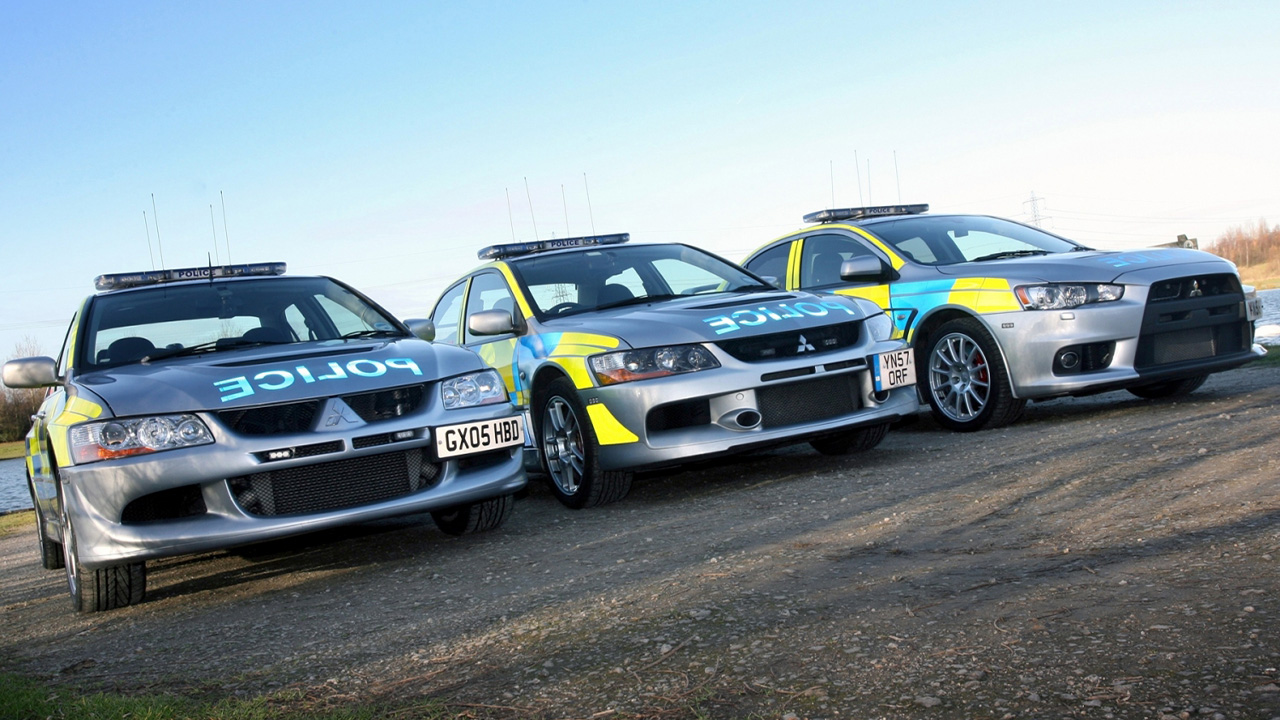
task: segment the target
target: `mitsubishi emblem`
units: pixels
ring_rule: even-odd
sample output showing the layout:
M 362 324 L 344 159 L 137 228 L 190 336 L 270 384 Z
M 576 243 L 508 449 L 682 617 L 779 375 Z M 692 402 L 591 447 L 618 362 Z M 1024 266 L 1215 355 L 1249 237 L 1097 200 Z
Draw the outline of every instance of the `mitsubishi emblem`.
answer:
M 798 354 L 808 351 L 815 351 L 816 349 L 805 337 L 802 333 L 798 338 L 799 344 L 795 352 Z
M 1201 289 L 1199 281 L 1197 279 L 1193 279 L 1191 284 L 1191 288 L 1189 292 L 1189 297 L 1199 297 L 1203 295 L 1203 290 Z

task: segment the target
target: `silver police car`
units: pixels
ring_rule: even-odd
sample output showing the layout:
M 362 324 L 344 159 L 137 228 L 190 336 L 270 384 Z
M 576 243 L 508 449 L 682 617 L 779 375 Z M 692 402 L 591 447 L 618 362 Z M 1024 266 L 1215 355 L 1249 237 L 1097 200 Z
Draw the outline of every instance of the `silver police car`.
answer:
M 1197 389 L 1211 373 L 1239 366 L 1267 352 L 1253 341 L 1253 321 L 1262 311 L 1254 289 L 1242 286 L 1234 264 L 1209 253 L 1185 248 L 1157 248 L 1127 251 L 1098 251 L 1040 229 L 985 215 L 927 215 L 927 204 L 823 210 L 804 217 L 809 226 L 772 241 L 749 256 L 743 264 L 757 274 L 774 278 L 781 287 L 872 299 L 894 320 L 894 337 L 906 338 L 919 351 L 919 386 L 940 425 L 962 432 L 1003 425 L 1017 419 L 1028 400 L 1124 389 L 1145 398 L 1181 395 Z
M 75 609 L 104 611 L 144 600 L 147 560 L 244 544 L 388 516 L 429 511 L 441 530 L 455 535 L 502 525 L 526 479 L 522 464 L 523 425 L 509 403 L 501 377 L 469 351 L 430 344 L 357 291 L 331 278 L 283 276 L 283 262 L 99 276 L 98 289 L 75 313 L 59 358 L 24 358 L 5 363 L 2 380 L 11 388 L 50 388 L 27 439 L 27 465 L 44 568 L 65 568 Z M 431 335 L 428 321 L 416 322 L 418 333 Z
M 546 471 L 553 491 L 566 506 L 578 508 L 613 502 L 627 495 L 635 469 L 660 467 L 761 446 L 806 442 L 824 453 L 842 454 L 871 448 L 880 442 L 892 421 L 915 411 L 913 356 L 901 340 L 892 339 L 892 322 L 874 302 L 778 290 L 732 263 L 693 247 L 677 244 L 626 244 L 630 236 L 620 234 L 493 246 L 479 252 L 488 262 L 447 288 L 432 311 L 437 341 L 469 347 L 500 372 L 511 399 L 528 421 L 527 468 Z

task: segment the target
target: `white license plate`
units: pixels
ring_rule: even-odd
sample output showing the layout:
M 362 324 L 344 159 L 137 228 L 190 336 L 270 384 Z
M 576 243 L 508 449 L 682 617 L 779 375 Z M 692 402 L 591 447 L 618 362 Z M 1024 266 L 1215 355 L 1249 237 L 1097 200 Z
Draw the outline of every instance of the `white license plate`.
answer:
M 1251 297 L 1246 297 L 1246 304 L 1247 320 L 1252 321 L 1261 317 L 1263 313 L 1262 299 L 1256 295 Z
M 435 428 L 435 443 L 437 458 L 444 459 L 523 444 L 523 426 L 519 416 L 503 418 Z
M 874 386 L 877 391 L 887 390 L 898 387 L 912 385 L 916 383 L 914 356 L 911 347 L 905 349 L 883 353 L 873 356 Z

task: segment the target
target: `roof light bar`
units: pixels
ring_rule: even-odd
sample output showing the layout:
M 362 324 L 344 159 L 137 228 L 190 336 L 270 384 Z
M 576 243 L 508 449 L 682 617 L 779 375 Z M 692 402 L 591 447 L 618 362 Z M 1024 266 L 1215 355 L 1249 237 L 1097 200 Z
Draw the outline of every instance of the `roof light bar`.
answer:
M 481 260 L 495 260 L 553 250 L 588 246 L 621 244 L 629 241 L 629 232 L 612 234 L 563 238 L 521 243 L 504 244 L 485 247 L 476 253 Z
M 200 267 L 99 275 L 95 280 L 95 288 L 100 291 L 114 290 L 188 280 L 209 279 L 222 277 L 282 275 L 286 270 L 286 263 L 281 262 Z
M 834 209 L 828 209 L 804 215 L 803 221 L 807 223 L 819 223 L 884 216 L 918 214 L 927 212 L 929 208 L 928 204 L 914 204 L 910 205 L 895 205 Z

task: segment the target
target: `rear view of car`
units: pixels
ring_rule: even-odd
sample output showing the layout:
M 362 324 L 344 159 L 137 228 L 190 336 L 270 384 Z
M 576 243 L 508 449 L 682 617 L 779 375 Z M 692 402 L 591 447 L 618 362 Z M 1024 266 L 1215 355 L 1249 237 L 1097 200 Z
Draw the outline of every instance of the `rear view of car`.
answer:
M 508 402 L 500 377 L 471 352 L 429 344 L 357 291 L 327 277 L 285 277 L 283 262 L 102 276 L 74 316 L 59 358 L 24 358 L 4 365 L 4 383 L 11 387 L 45 387 L 51 389 L 28 436 L 27 463 L 43 565 L 51 570 L 65 566 L 74 607 L 84 611 L 105 610 L 141 601 L 146 594 L 146 560 L 228 547 L 390 516 L 429 511 L 442 531 L 457 534 L 496 527 L 509 516 L 513 494 L 526 483 L 520 456 L 522 424 Z

